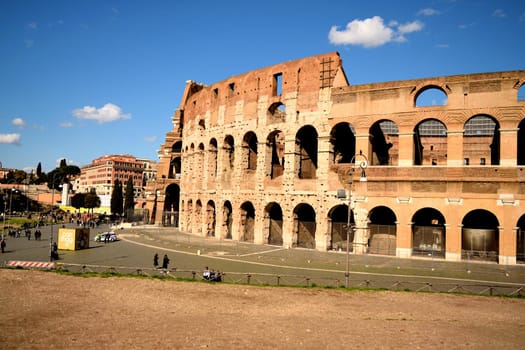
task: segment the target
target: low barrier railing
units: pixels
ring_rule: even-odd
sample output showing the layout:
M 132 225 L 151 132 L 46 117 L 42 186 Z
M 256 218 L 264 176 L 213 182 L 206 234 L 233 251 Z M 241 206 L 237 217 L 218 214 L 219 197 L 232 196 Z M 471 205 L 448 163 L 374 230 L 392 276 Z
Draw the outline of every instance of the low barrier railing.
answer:
M 405 280 L 398 275 L 393 280 L 387 277 L 375 279 L 365 279 L 351 276 L 349 280 L 349 288 L 354 289 L 388 290 L 395 291 L 430 292 L 468 294 L 494 296 L 514 296 L 521 297 L 525 296 L 525 284 L 505 283 L 495 282 L 491 283 L 468 281 L 461 283 L 436 280 L 431 282 L 427 281 L 416 280 L 407 275 Z M 226 283 L 266 286 L 301 287 L 344 288 L 345 278 L 342 273 L 340 278 L 284 274 L 278 274 L 243 272 L 221 272 L 222 281 Z M 55 270 L 73 273 L 94 273 L 128 275 L 158 277 L 177 280 L 187 280 L 204 281 L 201 271 L 189 270 L 134 267 L 94 265 L 62 263 L 58 262 Z M 2 263 L 1 268 L 14 268 L 6 263 Z M 15 268 L 36 269 L 29 266 L 16 266 Z

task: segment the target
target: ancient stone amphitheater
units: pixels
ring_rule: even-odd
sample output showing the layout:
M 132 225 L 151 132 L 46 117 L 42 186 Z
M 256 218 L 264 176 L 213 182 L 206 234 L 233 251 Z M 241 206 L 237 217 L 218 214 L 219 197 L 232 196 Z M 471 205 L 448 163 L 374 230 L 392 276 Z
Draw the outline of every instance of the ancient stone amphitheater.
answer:
M 445 76 L 359 85 L 349 84 L 339 54 L 334 52 L 281 63 L 228 78 L 210 85 L 188 81 L 179 107 L 172 117 L 173 126 L 160 148 L 157 180 L 148 185 L 147 205 L 151 213 L 151 221 L 158 225 L 175 226 L 194 235 L 296 248 L 324 250 L 348 250 L 358 254 L 379 254 L 403 257 L 419 256 L 453 260 L 470 259 L 512 264 L 525 261 L 525 213 L 521 204 L 525 191 L 525 71 L 513 71 Z

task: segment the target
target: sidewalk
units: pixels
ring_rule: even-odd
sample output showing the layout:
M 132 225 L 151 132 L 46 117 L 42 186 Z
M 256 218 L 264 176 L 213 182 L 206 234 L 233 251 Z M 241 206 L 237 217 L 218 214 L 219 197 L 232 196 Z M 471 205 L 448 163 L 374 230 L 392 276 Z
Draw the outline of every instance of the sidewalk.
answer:
M 170 228 L 146 226 L 136 226 L 129 229 L 120 230 L 117 232 L 122 239 L 139 244 L 175 251 L 179 253 L 216 259 L 216 260 L 249 263 L 253 270 L 253 265 L 284 268 L 295 270 L 344 273 L 346 269 L 347 252 L 337 252 L 333 251 L 325 252 L 301 248 L 287 249 L 283 247 L 264 245 L 226 240 L 219 240 L 213 237 L 200 237 L 182 233 L 174 228 Z M 370 275 L 421 276 L 438 277 L 465 280 L 525 284 L 525 265 L 504 266 L 489 262 L 473 262 L 469 261 L 451 262 L 442 259 L 419 257 L 408 259 L 375 255 L 355 255 L 351 253 L 349 257 L 349 271 L 351 275 Z

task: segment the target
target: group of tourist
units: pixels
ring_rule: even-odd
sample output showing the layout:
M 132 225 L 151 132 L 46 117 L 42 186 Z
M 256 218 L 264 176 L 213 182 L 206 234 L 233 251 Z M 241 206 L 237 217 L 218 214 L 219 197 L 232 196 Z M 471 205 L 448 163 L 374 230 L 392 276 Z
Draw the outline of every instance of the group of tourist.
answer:
M 167 271 L 168 269 L 169 264 L 170 260 L 167 255 L 166 253 L 163 258 L 161 269 L 164 271 Z M 157 269 L 159 268 L 159 257 L 157 253 L 155 253 L 153 261 L 154 268 Z
M 203 273 L 202 278 L 207 281 L 220 282 L 222 281 L 222 274 L 218 271 L 210 270 L 207 265 L 204 269 Z M 156 252 L 153 258 L 153 265 L 155 269 L 159 269 L 159 268 L 165 273 L 166 273 L 170 270 L 168 270 L 170 260 L 167 255 L 166 253 L 164 256 L 162 261 L 162 265 L 163 266 L 159 267 L 159 256 Z
M 31 239 L 32 233 L 31 229 L 26 228 L 25 230 L 19 229 L 15 230 L 10 228 L 7 232 L 7 233 L 10 238 L 21 238 L 22 234 L 29 240 Z M 34 233 L 34 239 L 36 240 L 40 240 L 42 235 L 41 231 L 37 228 Z

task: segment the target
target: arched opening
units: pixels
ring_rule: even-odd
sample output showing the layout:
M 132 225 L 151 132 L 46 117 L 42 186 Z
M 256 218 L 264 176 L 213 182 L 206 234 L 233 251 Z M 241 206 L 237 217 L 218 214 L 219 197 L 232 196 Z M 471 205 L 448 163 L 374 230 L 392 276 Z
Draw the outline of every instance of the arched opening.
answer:
M 179 208 L 180 192 L 180 187 L 176 184 L 171 184 L 166 188 L 164 205 L 162 219 L 162 226 L 169 226 L 178 227 Z
M 232 207 L 231 203 L 229 201 L 225 201 L 223 207 L 223 215 L 222 224 L 224 228 L 224 238 L 228 239 L 232 239 L 232 221 L 233 223 Z
M 175 179 L 180 179 L 181 175 L 181 157 L 177 156 L 170 161 L 170 167 L 168 175 L 168 178 Z
M 383 121 L 378 121 L 371 126 L 369 130 L 370 137 L 370 141 L 372 148 L 372 152 L 371 165 L 397 165 L 398 159 L 399 132 L 396 124 L 389 120 L 381 120 Z
M 283 175 L 284 169 L 284 155 L 285 145 L 284 134 L 280 130 L 276 130 L 269 134 L 267 138 L 266 150 L 267 168 L 267 173 L 272 180 Z
M 525 215 L 522 215 L 518 221 L 517 225 L 516 250 L 516 261 L 519 263 L 525 263 Z
M 172 146 L 172 153 L 181 153 L 182 151 L 182 141 L 176 141 Z
M 518 126 L 517 153 L 517 164 L 520 165 L 525 165 L 525 119 L 520 122 Z
M 348 239 L 350 243 L 349 247 L 349 251 L 353 251 L 354 231 L 352 230 L 348 231 L 348 205 L 341 204 L 331 209 L 329 213 L 329 220 L 331 224 L 330 231 L 330 240 L 329 249 L 334 250 L 346 250 L 347 240 L 347 234 L 349 234 Z M 355 225 L 353 212 L 351 212 L 350 219 L 350 224 Z
M 355 132 L 352 127 L 350 123 L 343 122 L 335 125 L 331 131 L 330 137 L 331 151 L 330 161 L 334 164 L 345 163 L 350 163 L 352 159 L 355 154 L 355 143 L 356 141 L 355 136 Z
M 186 162 L 188 170 L 188 173 L 192 174 L 193 172 L 194 174 L 195 167 L 195 163 L 194 165 L 195 159 L 195 147 L 193 143 L 192 143 L 189 148 L 189 152 L 186 153 Z
M 215 203 L 211 200 L 207 202 L 206 217 L 206 236 L 211 237 L 215 237 L 216 218 Z
M 316 245 L 315 239 L 316 227 L 316 217 L 314 209 L 310 205 L 306 204 L 299 204 L 294 210 L 294 222 L 293 241 L 293 246 L 298 247 L 304 248 L 315 249 Z
M 272 124 L 285 122 L 286 120 L 286 109 L 285 105 L 281 102 L 276 102 L 272 104 L 271 104 L 269 108 L 268 109 L 267 120 L 268 118 L 268 124 Z
M 223 182 L 225 184 L 230 184 L 234 168 L 234 141 L 233 136 L 227 135 L 224 140 L 223 149 L 223 158 L 222 162 Z
M 437 210 L 432 208 L 423 208 L 416 212 L 412 219 L 413 225 L 412 223 L 413 247 L 412 254 L 417 256 L 430 257 L 445 257 L 446 247 L 445 217 Z
M 265 210 L 266 222 L 267 227 L 264 229 L 267 233 L 267 244 L 274 245 L 283 246 L 283 216 L 281 207 L 278 203 L 272 202 L 266 206 Z
M 463 140 L 464 160 L 464 165 L 499 165 L 500 155 L 500 134 L 498 122 L 490 116 L 486 115 L 477 115 L 466 121 Z
M 218 156 L 217 151 L 218 153 L 218 147 L 217 140 L 213 137 L 210 141 L 208 151 L 208 164 L 209 174 L 211 178 L 215 178 L 217 175 L 217 166 Z
M 304 126 L 296 133 L 296 162 L 297 176 L 301 179 L 316 179 L 318 142 L 317 138 L 318 134 L 314 127 L 310 126 Z
M 240 212 L 241 217 L 240 226 L 240 241 L 250 242 L 254 242 L 254 237 L 255 215 L 255 208 L 251 202 L 245 202 L 241 205 Z
M 483 209 L 478 209 L 470 212 L 465 216 L 462 222 L 462 259 L 474 260 L 497 261 L 499 252 L 499 232 L 498 228 L 499 224 L 495 215 L 488 211 Z
M 414 165 L 446 165 L 447 159 L 447 131 L 445 125 L 437 119 L 429 119 L 421 122 L 414 129 Z
M 243 168 L 249 170 L 256 170 L 257 168 L 258 143 L 256 134 L 253 132 L 249 132 L 245 134 L 243 139 L 242 150 L 243 151 L 242 158 Z
M 433 86 L 431 85 L 421 89 L 415 98 L 415 106 L 418 107 L 439 106 L 443 106 L 447 105 L 448 101 L 448 97 L 446 93 L 439 87 Z
M 369 226 L 370 230 L 369 245 L 369 253 L 373 254 L 392 255 L 396 255 L 396 246 L 397 248 L 396 236 L 397 232 L 396 217 L 394 213 L 389 207 L 380 206 L 375 208 L 370 212 L 369 219 L 370 223 Z

